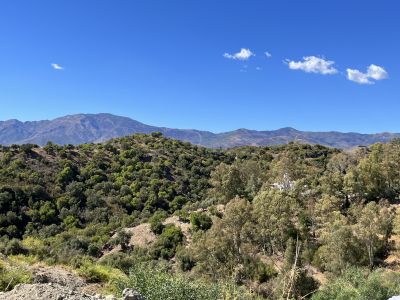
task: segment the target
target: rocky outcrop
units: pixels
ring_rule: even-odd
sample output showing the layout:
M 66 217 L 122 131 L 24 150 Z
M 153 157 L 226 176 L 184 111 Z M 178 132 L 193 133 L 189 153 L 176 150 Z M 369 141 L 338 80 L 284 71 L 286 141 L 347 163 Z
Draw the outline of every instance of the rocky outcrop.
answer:
M 38 263 L 33 265 L 25 264 L 18 266 L 29 271 L 31 278 L 31 283 L 17 284 L 12 291 L 0 292 L 0 300 L 147 300 L 139 293 L 131 288 L 124 289 L 122 293 L 122 298 L 118 298 L 112 295 L 103 296 L 97 293 L 101 290 L 101 286 L 88 283 L 74 271 L 64 266 L 59 265 L 53 266 L 49 266 L 42 263 Z M 0 262 L 7 266 L 11 263 L 8 257 L 0 253 Z
M 83 294 L 77 291 L 61 285 L 54 283 L 39 283 L 35 284 L 22 284 L 18 285 L 11 291 L 0 294 L 0 300 L 61 300 L 90 300 L 101 299 L 90 295 Z
M 145 300 L 147 299 L 133 289 L 131 289 L 127 288 L 123 290 L 123 300 Z
M 49 266 L 42 264 L 36 264 L 30 267 L 33 274 L 33 283 L 53 283 L 65 286 L 71 289 L 78 289 L 85 286 L 86 284 L 85 280 L 77 275 L 76 273 L 62 266 Z
M 147 299 L 132 289 L 124 289 L 122 298 L 117 298 L 111 295 L 106 296 L 98 295 L 92 295 L 86 294 L 74 289 L 55 283 L 37 283 L 33 284 L 18 284 L 12 291 L 0 293 L 0 300 L 145 300 Z

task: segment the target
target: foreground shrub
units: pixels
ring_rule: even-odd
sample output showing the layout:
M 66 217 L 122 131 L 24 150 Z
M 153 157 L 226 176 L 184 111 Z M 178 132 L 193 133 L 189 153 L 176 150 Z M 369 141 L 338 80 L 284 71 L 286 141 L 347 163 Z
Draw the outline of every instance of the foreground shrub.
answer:
M 395 295 L 400 295 L 400 274 L 394 272 L 390 272 L 380 269 L 371 272 L 370 270 L 359 268 L 351 268 L 347 270 L 340 276 L 331 281 L 312 297 L 312 300 L 332 300 L 336 299 L 357 300 L 362 300 L 366 299 L 371 300 L 386 300 Z
M 85 262 L 78 270 L 79 275 L 83 276 L 88 282 L 97 283 L 108 283 L 112 281 L 119 280 L 125 277 L 122 271 L 111 267 L 94 263 L 89 262 Z
M 4 261 L 0 260 L 0 291 L 8 291 L 13 289 L 15 285 L 22 283 L 27 283 L 31 282 L 32 274 L 22 266 L 17 264 L 13 262 L 9 262 L 5 263 Z
M 181 275 L 173 275 L 161 269 L 155 269 L 143 264 L 138 264 L 131 269 L 127 280 L 116 282 L 120 293 L 126 287 L 135 289 L 149 300 L 227 300 L 229 299 L 242 300 L 258 299 L 240 287 L 233 284 L 212 284 L 197 280 L 191 280 Z

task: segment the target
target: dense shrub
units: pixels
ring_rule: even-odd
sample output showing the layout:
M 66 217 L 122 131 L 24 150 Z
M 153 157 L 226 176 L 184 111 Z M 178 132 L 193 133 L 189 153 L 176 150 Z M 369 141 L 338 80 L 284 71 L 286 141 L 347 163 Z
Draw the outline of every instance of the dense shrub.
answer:
M 192 224 L 192 228 L 195 230 L 207 230 L 211 228 L 212 224 L 212 220 L 206 213 L 202 212 L 195 212 L 190 215 L 190 223 Z
M 234 285 L 214 284 L 208 284 L 198 280 L 193 281 L 183 276 L 170 274 L 164 270 L 160 269 L 155 269 L 143 264 L 138 264 L 131 269 L 129 275 L 128 280 L 118 282 L 118 286 L 120 291 L 127 287 L 135 289 L 149 300 L 221 300 L 226 299 L 247 300 L 256 299 L 256 296 L 250 294 L 244 290 Z
M 161 234 L 165 226 L 163 225 L 163 221 L 164 221 L 166 217 L 166 213 L 162 211 L 158 211 L 153 214 L 149 221 L 150 223 L 150 227 L 153 233 L 157 234 L 157 235 Z
M 391 271 L 387 271 L 380 269 L 371 272 L 369 269 L 351 268 L 338 277 L 333 279 L 329 282 L 311 298 L 314 300 L 330 300 L 335 299 L 358 300 L 362 300 L 366 299 L 371 300 L 386 300 L 395 295 L 400 295 L 400 274 Z
M 156 242 L 153 249 L 153 254 L 155 258 L 160 257 L 166 259 L 171 259 L 175 254 L 177 246 L 182 243 L 184 237 L 182 231 L 177 227 L 171 224 L 168 224 L 163 231 Z
M 131 234 L 128 232 L 124 230 L 119 230 L 116 235 L 111 241 L 110 243 L 115 246 L 120 246 L 123 251 L 124 251 L 128 250 L 129 246 L 129 242 L 131 237 Z
M 87 261 L 78 269 L 78 273 L 85 278 L 88 282 L 95 283 L 109 283 L 109 282 L 124 278 L 125 275 L 119 270 L 111 267 L 90 262 L 91 261 Z
M 17 264 L 10 261 L 6 262 L 0 259 L 0 292 L 3 291 L 13 290 L 14 286 L 20 283 L 27 283 L 31 282 L 32 278 L 32 274 L 22 265 Z

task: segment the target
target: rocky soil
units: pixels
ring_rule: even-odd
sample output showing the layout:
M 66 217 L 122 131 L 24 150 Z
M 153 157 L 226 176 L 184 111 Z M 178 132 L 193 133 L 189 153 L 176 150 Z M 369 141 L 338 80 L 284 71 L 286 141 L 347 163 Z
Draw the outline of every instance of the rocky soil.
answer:
M 54 283 L 40 283 L 36 284 L 22 284 L 18 285 L 11 291 L 4 293 L 0 293 L 0 300 L 43 300 L 47 299 L 52 300 L 90 300 L 99 299 L 94 296 L 83 294 L 71 288 Z
M 86 286 L 87 284 L 84 279 L 80 277 L 72 271 L 64 267 L 60 266 L 48 266 L 40 263 L 32 266 L 30 268 L 34 276 L 33 279 L 33 283 L 53 283 L 68 287 L 75 290 Z
M 62 266 L 49 266 L 42 264 L 36 264 L 31 266 L 27 266 L 33 275 L 33 284 L 19 284 L 15 286 L 13 290 L 6 292 L 0 292 L 0 300 L 147 300 L 133 289 L 124 289 L 122 298 L 118 298 L 112 295 L 104 296 L 91 291 L 98 290 L 89 284 L 82 278 L 72 271 Z M 8 259 L 3 256 L 3 260 Z
M 12 291 L 0 293 L 0 300 L 147 300 L 133 289 L 125 289 L 123 292 L 123 297 L 119 299 L 111 295 L 106 296 L 98 295 L 91 295 L 83 293 L 73 288 L 55 283 L 37 283 L 33 284 L 18 284 Z

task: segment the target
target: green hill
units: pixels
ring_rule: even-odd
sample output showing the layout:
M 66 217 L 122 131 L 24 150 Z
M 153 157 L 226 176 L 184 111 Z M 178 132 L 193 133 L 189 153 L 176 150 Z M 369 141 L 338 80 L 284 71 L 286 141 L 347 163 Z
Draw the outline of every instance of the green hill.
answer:
M 365 285 L 374 284 L 388 295 L 397 292 L 394 283 L 399 278 L 388 271 L 397 268 L 396 264 L 389 265 L 384 260 L 393 253 L 392 235 L 399 231 L 396 211 L 392 207 L 398 202 L 400 191 L 400 147 L 397 141 L 348 152 L 322 146 L 296 143 L 264 147 L 247 146 L 225 150 L 214 150 L 163 137 L 159 132 L 148 135 L 139 134 L 111 140 L 105 143 L 61 146 L 49 143 L 43 147 L 29 144 L 0 147 L 0 252 L 8 256 L 19 255 L 25 260 L 68 265 L 76 270 L 90 282 L 101 283 L 105 289 L 117 291 L 124 286 L 133 286 L 150 299 L 161 299 L 164 292 L 161 287 L 162 281 L 169 281 L 177 290 L 191 288 L 194 294 L 226 295 L 227 299 L 236 293 L 239 299 L 258 297 L 271 299 L 309 297 L 313 295 L 319 299 L 337 292 L 331 283 L 344 281 L 341 276 L 366 276 Z M 147 234 L 153 235 L 151 243 L 133 243 Z M 148 285 L 160 285 L 158 296 L 151 296 Z M 0 268 L 0 280 L 9 276 Z

